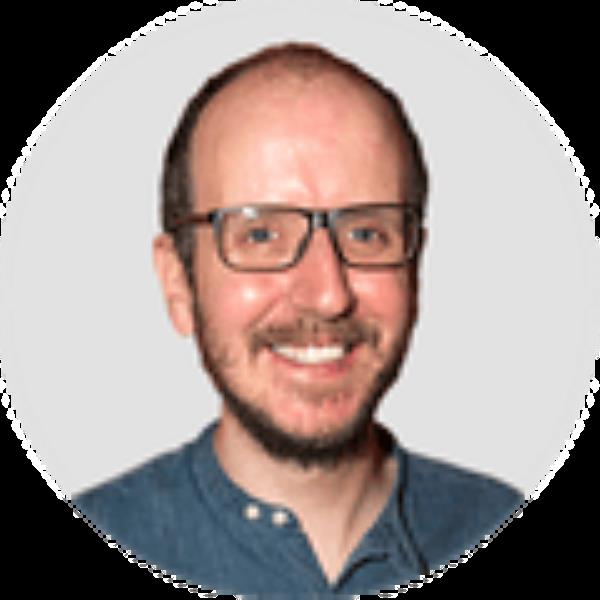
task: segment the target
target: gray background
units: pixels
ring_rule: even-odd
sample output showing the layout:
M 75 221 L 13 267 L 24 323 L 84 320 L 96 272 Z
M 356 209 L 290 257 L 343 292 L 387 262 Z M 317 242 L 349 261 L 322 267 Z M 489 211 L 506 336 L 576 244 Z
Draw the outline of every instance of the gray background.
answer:
M 163 148 L 185 102 L 209 72 L 268 43 L 292 39 L 317 41 L 353 60 L 398 90 L 422 139 L 432 178 L 428 245 L 424 256 L 421 318 L 403 376 L 384 401 L 380 414 L 407 447 L 502 477 L 530 493 L 547 471 L 573 428 L 584 399 L 598 343 L 598 252 L 582 189 L 563 149 L 528 100 L 489 62 L 450 36 L 391 8 L 345 0 L 293 3 L 276 0 L 244 0 L 192 14 L 149 35 L 104 64 L 63 106 L 26 163 L 2 225 L 0 276 L 0 357 L 15 409 L 34 448 L 63 491 L 72 494 L 193 437 L 218 412 L 219 400 L 198 364 L 194 345 L 172 332 L 152 271 L 150 245 L 157 228 L 158 184 Z

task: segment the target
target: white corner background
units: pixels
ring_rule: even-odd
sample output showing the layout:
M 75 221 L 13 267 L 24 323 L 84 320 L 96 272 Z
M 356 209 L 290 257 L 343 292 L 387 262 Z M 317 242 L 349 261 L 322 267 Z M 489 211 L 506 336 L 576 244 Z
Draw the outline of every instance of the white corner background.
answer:
M 219 411 L 219 399 L 199 364 L 193 343 L 178 338 L 168 323 L 151 264 L 151 240 L 158 231 L 158 184 L 164 147 L 184 104 L 206 77 L 224 65 L 270 43 L 292 40 L 318 42 L 360 65 L 398 91 L 422 140 L 431 175 L 429 237 L 422 268 L 421 317 L 402 377 L 385 398 L 379 414 L 408 448 L 500 477 L 531 494 L 558 457 L 583 408 L 599 345 L 600 256 L 584 188 L 559 141 L 532 103 L 489 59 L 445 32 L 391 7 L 353 0 L 286 2 L 279 0 L 240 0 L 194 11 L 137 40 L 101 66 L 63 104 L 23 166 L 2 224 L 0 275 L 0 358 L 12 405 L 33 448 L 63 492 L 71 495 L 194 437 Z

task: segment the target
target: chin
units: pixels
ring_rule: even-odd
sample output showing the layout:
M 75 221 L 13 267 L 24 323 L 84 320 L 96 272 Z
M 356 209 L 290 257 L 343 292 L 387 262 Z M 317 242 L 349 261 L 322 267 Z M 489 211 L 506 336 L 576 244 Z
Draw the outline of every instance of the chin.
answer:
M 332 467 L 359 454 L 365 445 L 372 420 L 376 402 L 363 402 L 352 414 L 343 419 L 334 420 L 327 418 L 313 416 L 301 419 L 301 425 L 286 418 L 280 423 L 278 418 L 235 394 L 229 392 L 224 397 L 229 412 L 250 435 L 269 455 L 278 460 L 292 461 L 305 468 L 312 466 Z
M 367 402 L 351 392 L 320 393 L 322 394 L 307 393 L 294 400 L 289 399 L 289 395 L 282 395 L 281 402 L 267 411 L 271 421 L 279 429 L 299 438 L 315 438 L 335 436 L 346 430 L 353 429 L 353 423 L 361 418 L 361 406 Z

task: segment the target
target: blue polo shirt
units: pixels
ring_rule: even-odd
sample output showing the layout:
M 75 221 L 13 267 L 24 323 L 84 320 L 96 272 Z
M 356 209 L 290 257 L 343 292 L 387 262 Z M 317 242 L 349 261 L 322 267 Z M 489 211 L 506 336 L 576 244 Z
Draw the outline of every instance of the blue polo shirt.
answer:
M 98 528 L 137 557 L 190 584 L 221 593 L 265 597 L 338 598 L 373 593 L 409 582 L 458 558 L 503 524 L 523 503 L 522 495 L 510 487 L 495 480 L 408 452 L 387 434 L 391 451 L 397 459 L 398 471 L 393 492 L 380 516 L 351 555 L 336 582 L 328 582 L 297 518 L 287 507 L 270 504 L 248 494 L 229 479 L 220 466 L 214 451 L 213 438 L 216 427 L 214 422 L 195 440 L 176 451 L 164 455 L 110 482 L 74 498 L 75 507 Z

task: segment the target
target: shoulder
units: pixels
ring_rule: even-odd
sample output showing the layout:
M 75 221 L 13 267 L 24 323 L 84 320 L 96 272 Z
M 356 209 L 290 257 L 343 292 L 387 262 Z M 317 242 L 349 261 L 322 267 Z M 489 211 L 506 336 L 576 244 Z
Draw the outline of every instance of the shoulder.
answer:
M 493 477 L 455 466 L 442 461 L 407 452 L 404 461 L 405 472 L 402 476 L 404 481 L 404 493 L 403 504 L 416 541 L 432 568 L 445 564 L 478 545 L 486 536 L 493 535 L 504 526 L 524 503 L 523 494 L 514 487 Z
M 127 502 L 135 498 L 141 501 L 159 497 L 165 494 L 172 495 L 176 490 L 181 488 L 182 475 L 184 480 L 187 468 L 187 455 L 190 449 L 190 444 L 186 444 L 179 449 L 167 452 L 100 485 L 94 487 L 74 497 L 73 503 L 82 509 L 86 507 L 90 509 L 100 505 Z M 151 496 L 147 492 L 152 492 Z
M 450 509 L 454 506 L 468 506 L 488 511 L 496 509 L 504 510 L 522 502 L 523 495 L 510 485 L 495 478 L 475 471 L 462 468 L 443 461 L 412 453 L 407 453 L 405 464 L 406 471 L 405 475 L 411 491 L 423 502 L 443 508 Z
M 178 548 L 172 547 L 175 539 L 182 540 L 182 531 L 185 527 L 182 516 L 190 513 L 190 507 L 194 508 L 194 515 L 201 514 L 203 507 L 202 496 L 198 493 L 191 466 L 191 454 L 195 444 L 189 443 L 174 451 L 165 453 L 130 471 L 74 497 L 71 504 L 102 533 L 110 536 L 138 556 L 148 558 L 144 549 L 161 549 L 165 556 L 152 556 L 151 562 L 169 561 Z M 204 518 L 200 528 L 207 522 Z

